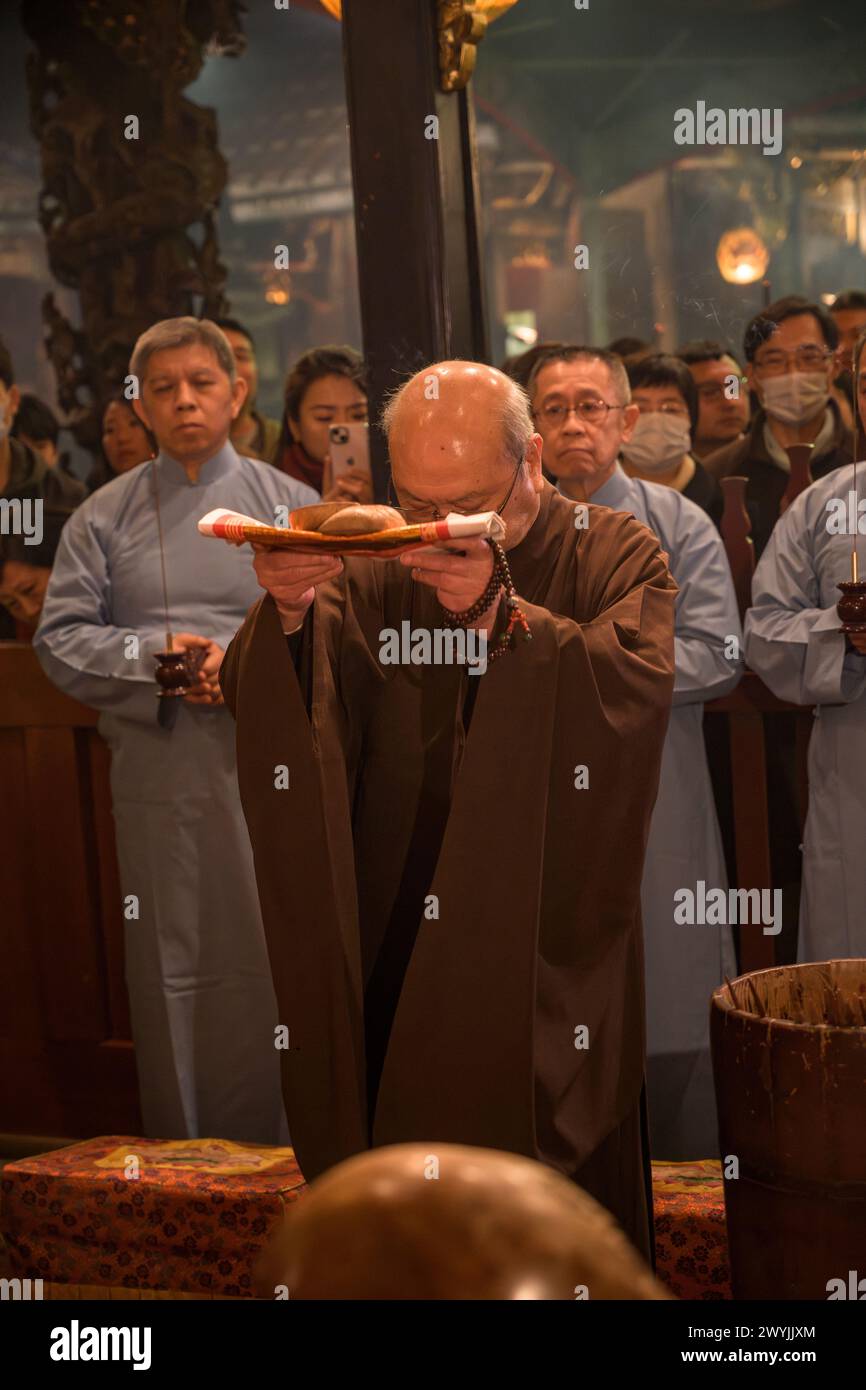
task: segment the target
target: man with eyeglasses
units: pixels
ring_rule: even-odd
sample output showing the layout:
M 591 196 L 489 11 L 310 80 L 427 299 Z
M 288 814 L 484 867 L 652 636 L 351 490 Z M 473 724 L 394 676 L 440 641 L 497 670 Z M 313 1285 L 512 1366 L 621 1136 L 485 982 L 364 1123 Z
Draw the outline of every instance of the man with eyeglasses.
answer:
M 823 306 L 799 296 L 789 296 L 775 302 L 752 319 L 744 335 L 748 385 L 760 402 L 746 435 L 703 459 L 706 470 L 718 478 L 736 474 L 747 477 L 746 503 L 752 522 L 752 538 L 757 558 L 763 552 L 779 514 L 781 500 L 788 485 L 791 465 L 786 450 L 795 443 L 813 445 L 811 468 L 813 480 L 853 461 L 853 438 L 832 395 L 839 331 L 830 313 Z
M 741 631 L 735 594 L 721 538 L 707 514 L 675 488 L 628 475 L 619 460 L 645 415 L 631 399 L 628 375 L 620 360 L 606 351 L 574 346 L 552 352 L 538 362 L 528 384 L 533 413 L 543 440 L 543 460 L 564 495 L 588 504 L 590 531 L 609 509 L 629 512 L 657 536 L 679 589 L 675 613 L 675 679 L 673 705 L 665 743 L 658 794 L 653 813 L 641 888 L 647 987 L 647 1079 L 652 1157 L 672 1161 L 706 1158 L 719 1151 L 708 1030 L 709 995 L 736 967 L 730 926 L 685 924 L 677 921 L 677 893 L 700 883 L 727 890 L 727 875 L 702 734 L 704 702 L 728 693 L 739 681 Z
M 250 613 L 227 654 L 220 676 L 226 700 L 236 715 L 241 793 L 250 831 L 281 1019 L 291 1029 L 291 1048 L 281 1053 L 290 1132 L 307 1179 L 360 1149 L 404 1141 L 468 1143 L 526 1154 L 559 1169 L 606 1205 L 641 1251 L 650 1250 L 640 1106 L 644 1065 L 639 879 L 672 692 L 674 586 L 656 538 L 630 517 L 600 510 L 588 531 L 567 500 L 541 476 L 541 445 L 522 388 L 496 369 L 469 362 L 442 362 L 420 372 L 394 395 L 384 413 L 397 500 L 409 519 L 498 510 L 508 530 L 503 543 L 517 599 L 531 630 L 474 680 L 460 665 L 390 665 L 380 659 L 383 629 L 472 627 L 498 642 L 508 611 L 489 545 L 481 538 L 410 552 L 392 561 L 295 557 L 285 550 L 259 553 L 255 567 L 267 595 Z M 274 790 L 275 766 L 287 767 L 291 789 Z
M 698 401 L 698 420 L 693 432 L 693 452 L 700 460 L 741 438 L 748 425 L 750 413 L 750 396 L 747 379 L 733 355 L 722 343 L 712 340 L 695 340 L 676 350 L 675 357 L 687 364 L 696 388 Z

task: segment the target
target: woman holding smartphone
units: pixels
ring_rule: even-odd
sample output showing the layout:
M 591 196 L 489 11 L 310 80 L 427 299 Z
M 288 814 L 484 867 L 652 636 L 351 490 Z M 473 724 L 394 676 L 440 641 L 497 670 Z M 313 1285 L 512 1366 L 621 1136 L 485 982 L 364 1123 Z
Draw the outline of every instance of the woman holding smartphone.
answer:
M 353 466 L 334 480 L 329 452 L 329 430 L 332 425 L 348 425 L 365 422 L 369 416 L 363 358 L 350 347 L 326 346 L 309 350 L 292 367 L 286 380 L 283 431 L 276 462 L 282 471 L 312 486 L 328 501 L 372 501 L 372 485 L 369 471 Z

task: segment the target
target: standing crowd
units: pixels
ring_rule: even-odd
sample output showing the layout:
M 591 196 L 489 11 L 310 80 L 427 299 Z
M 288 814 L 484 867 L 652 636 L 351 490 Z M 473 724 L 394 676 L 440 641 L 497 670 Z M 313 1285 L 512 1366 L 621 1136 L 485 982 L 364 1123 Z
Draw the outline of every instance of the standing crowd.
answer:
M 371 502 L 371 477 L 354 467 L 334 478 L 329 455 L 329 427 L 368 419 L 363 359 L 348 347 L 314 347 L 291 367 L 280 421 L 258 410 L 255 344 L 243 324 L 178 319 L 155 325 L 136 344 L 130 365 L 140 396 L 115 396 L 103 404 L 101 457 L 83 484 L 58 449 L 60 427 L 48 406 L 18 391 L 9 354 L 0 346 L 0 500 L 41 501 L 44 523 L 38 545 L 6 529 L 0 537 L 0 637 L 33 638 L 38 659 L 54 684 L 100 712 L 100 731 L 111 749 L 113 802 L 124 899 L 137 905 L 125 924 L 126 964 L 145 1129 L 164 1138 L 206 1135 L 270 1143 L 288 1141 L 274 1033 L 280 1025 L 249 837 L 238 795 L 234 724 L 219 683 L 223 655 L 260 591 L 248 549 L 210 543 L 195 532 L 197 519 L 218 506 L 262 518 L 316 500 Z M 641 885 L 646 996 L 647 1090 L 652 1156 L 668 1160 L 709 1157 L 718 1151 L 707 1023 L 709 994 L 738 970 L 731 923 L 684 926 L 675 916 L 676 894 L 699 884 L 727 890 L 728 868 L 704 736 L 704 705 L 734 690 L 747 664 L 784 701 L 815 707 L 797 948 L 801 961 L 866 954 L 860 887 L 866 887 L 861 828 L 866 814 L 866 634 L 839 632 L 837 583 L 849 575 L 852 537 L 827 527 L 832 502 L 855 492 L 855 438 L 866 420 L 866 389 L 860 391 L 866 293 L 847 291 L 829 308 L 792 295 L 759 312 L 746 327 L 741 358 L 725 343 L 698 340 L 667 354 L 635 339 L 600 348 L 548 341 L 503 364 L 512 416 L 525 405 L 548 487 L 592 518 L 595 507 L 631 514 L 657 538 L 675 582 L 673 693 Z M 170 734 L 157 720 L 152 658 L 166 643 L 155 507 L 159 507 L 175 646 L 201 653 L 198 677 Z M 721 535 L 722 478 L 742 476 L 757 566 L 743 627 Z M 768 755 L 779 775 L 770 799 L 779 863 L 800 856 L 788 746 L 770 733 Z M 810 445 L 812 484 L 783 511 L 792 445 Z M 303 873 L 285 846 L 286 874 Z M 866 498 L 862 469 L 856 476 L 856 499 Z

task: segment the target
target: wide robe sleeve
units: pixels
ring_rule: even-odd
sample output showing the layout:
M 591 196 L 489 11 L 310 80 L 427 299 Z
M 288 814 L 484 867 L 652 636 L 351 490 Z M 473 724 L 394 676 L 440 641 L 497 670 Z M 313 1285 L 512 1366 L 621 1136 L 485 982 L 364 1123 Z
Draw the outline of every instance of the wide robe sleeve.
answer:
M 847 650 L 835 603 L 823 607 L 820 580 L 815 561 L 815 540 L 807 511 L 808 489 L 777 522 L 767 547 L 755 571 L 752 588 L 752 604 L 745 621 L 747 661 L 778 698 L 802 705 L 848 703 L 860 698 L 866 688 L 866 656 Z
M 289 1047 L 279 1053 L 284 1097 L 296 1154 L 307 1180 L 368 1145 L 360 940 L 352 829 L 352 809 L 365 717 L 387 677 L 373 655 L 381 622 L 374 609 L 378 592 L 374 570 L 358 585 L 351 560 L 339 580 L 319 587 L 305 622 L 295 661 L 270 594 L 255 603 L 227 650 L 220 669 L 220 686 L 237 724 L 238 781 L 253 850 L 258 888 L 280 1020 L 289 1030 Z
M 153 655 L 164 647 L 165 632 L 155 627 L 118 627 L 112 624 L 110 610 L 111 582 L 106 551 L 94 509 L 95 497 L 74 513 L 63 529 L 33 646 L 42 667 L 51 681 L 67 694 L 98 710 L 109 710 L 125 718 L 151 723 L 156 721 L 157 705 Z
M 744 663 L 741 654 L 742 632 L 734 588 L 722 541 L 712 522 L 695 507 L 681 521 L 681 535 L 677 538 L 675 576 L 679 591 L 676 604 L 675 677 L 673 703 L 677 705 L 704 702 L 721 697 L 734 688 L 741 677 Z

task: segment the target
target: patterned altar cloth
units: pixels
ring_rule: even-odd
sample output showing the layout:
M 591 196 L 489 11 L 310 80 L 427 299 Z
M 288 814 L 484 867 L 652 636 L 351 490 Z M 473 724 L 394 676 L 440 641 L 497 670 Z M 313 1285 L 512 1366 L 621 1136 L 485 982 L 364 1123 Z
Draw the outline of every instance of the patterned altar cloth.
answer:
M 689 1300 L 731 1299 L 731 1295 L 721 1163 L 716 1160 L 703 1160 L 685 1163 L 652 1163 L 657 1275 L 678 1298 Z
M 0 1179 L 0 1233 L 10 1276 L 43 1280 L 52 1297 L 61 1296 L 65 1285 L 74 1297 L 93 1297 L 95 1285 L 118 1297 L 154 1296 L 158 1291 L 202 1298 L 256 1298 L 256 1263 L 282 1220 L 287 1206 L 299 1198 L 305 1185 L 291 1148 L 258 1147 L 219 1140 L 160 1141 L 110 1135 L 7 1164 Z M 685 1299 L 730 1299 L 721 1164 L 709 1161 L 653 1165 L 657 1274 L 677 1297 Z
M 110 1135 L 5 1165 L 1 1183 L 0 1227 L 12 1276 L 76 1285 L 99 1285 L 141 1290 L 175 1290 L 204 1296 L 255 1297 L 254 1276 L 256 1262 L 289 1203 L 295 1201 L 304 1185 L 292 1148 L 256 1147 L 220 1140 L 160 1141 Z

